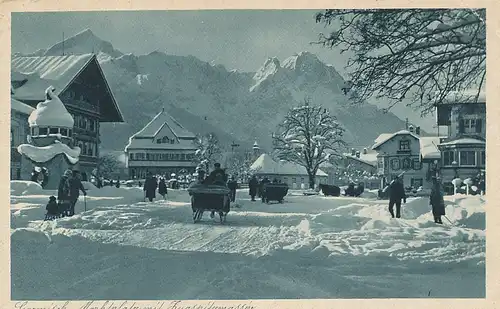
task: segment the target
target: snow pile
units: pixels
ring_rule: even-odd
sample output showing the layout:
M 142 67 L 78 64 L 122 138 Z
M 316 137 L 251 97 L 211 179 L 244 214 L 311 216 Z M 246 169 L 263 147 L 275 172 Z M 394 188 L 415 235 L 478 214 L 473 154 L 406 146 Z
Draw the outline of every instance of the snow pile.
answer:
M 65 144 L 58 141 L 52 144 L 47 146 L 42 147 L 38 147 L 30 144 L 23 144 L 19 145 L 17 149 L 19 153 L 26 156 L 31 160 L 38 163 L 45 162 L 50 160 L 59 154 L 64 154 L 68 160 L 71 164 L 75 164 L 79 161 L 79 157 L 81 150 L 79 147 L 75 147 L 71 148 Z
M 38 103 L 36 109 L 29 115 L 28 122 L 30 127 L 40 126 L 47 127 L 58 127 L 73 128 L 74 121 L 70 113 L 69 114 L 64 105 L 57 95 L 54 94 L 54 87 L 50 86 L 50 87 L 46 89 L 46 93 L 47 99 L 43 102 Z
M 42 194 L 45 192 L 39 183 L 29 181 L 11 180 L 10 182 L 11 190 L 10 188 L 11 195 L 33 195 Z

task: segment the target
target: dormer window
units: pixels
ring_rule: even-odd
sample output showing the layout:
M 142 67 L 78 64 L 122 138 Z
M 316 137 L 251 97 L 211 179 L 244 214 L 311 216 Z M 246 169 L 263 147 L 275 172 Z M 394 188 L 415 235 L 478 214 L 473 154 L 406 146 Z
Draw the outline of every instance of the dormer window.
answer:
M 410 141 L 408 140 L 401 140 L 399 143 L 399 150 L 404 151 L 409 151 L 410 149 Z
M 156 140 L 157 144 L 161 144 L 162 143 L 161 139 L 158 139 Z

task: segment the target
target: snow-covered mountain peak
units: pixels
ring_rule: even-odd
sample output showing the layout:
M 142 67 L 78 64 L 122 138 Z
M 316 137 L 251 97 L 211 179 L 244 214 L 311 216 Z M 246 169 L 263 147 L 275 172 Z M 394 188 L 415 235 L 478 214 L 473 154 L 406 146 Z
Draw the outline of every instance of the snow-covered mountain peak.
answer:
M 94 53 L 99 54 L 100 52 L 107 54 L 112 57 L 118 57 L 124 54 L 117 50 L 116 50 L 110 42 L 103 40 L 97 36 L 89 29 L 84 30 L 64 39 L 64 41 L 59 42 L 47 49 L 44 55 L 56 55 L 69 54 L 77 54 Z
M 291 70 L 295 70 L 310 71 L 316 69 L 320 69 L 326 67 L 326 66 L 316 55 L 311 53 L 307 51 L 303 51 L 288 58 L 283 61 L 283 67 Z

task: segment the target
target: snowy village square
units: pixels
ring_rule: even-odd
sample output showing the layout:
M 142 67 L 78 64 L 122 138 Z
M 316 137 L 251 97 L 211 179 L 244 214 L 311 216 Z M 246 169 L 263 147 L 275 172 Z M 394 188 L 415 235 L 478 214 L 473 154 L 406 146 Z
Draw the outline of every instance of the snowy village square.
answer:
M 16 300 L 148 300 L 347 298 L 485 298 L 486 98 L 486 30 L 484 9 L 441 9 L 355 10 L 128 11 L 12 13 L 10 198 L 11 216 L 11 299 Z

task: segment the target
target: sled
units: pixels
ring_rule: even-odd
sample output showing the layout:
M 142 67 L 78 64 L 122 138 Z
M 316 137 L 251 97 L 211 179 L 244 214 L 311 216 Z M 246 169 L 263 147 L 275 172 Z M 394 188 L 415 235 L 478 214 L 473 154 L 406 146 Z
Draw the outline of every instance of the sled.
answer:
M 190 186 L 187 190 L 191 196 L 191 201 L 193 213 L 193 219 L 194 223 L 201 221 L 204 212 L 208 211 L 219 214 L 220 222 L 225 223 L 227 214 L 230 210 L 230 197 L 229 199 L 230 190 L 226 186 L 220 185 L 215 185 L 195 184 Z
M 288 185 L 283 183 L 268 183 L 263 186 L 262 194 L 261 198 L 263 203 L 265 202 L 265 203 L 269 204 L 270 201 L 276 201 L 280 203 L 284 203 L 284 196 L 286 196 L 288 192 Z

